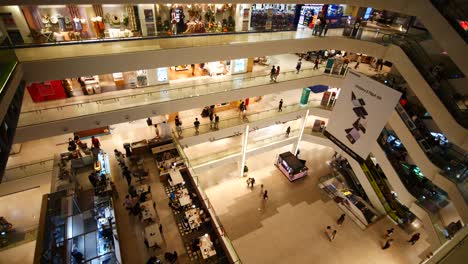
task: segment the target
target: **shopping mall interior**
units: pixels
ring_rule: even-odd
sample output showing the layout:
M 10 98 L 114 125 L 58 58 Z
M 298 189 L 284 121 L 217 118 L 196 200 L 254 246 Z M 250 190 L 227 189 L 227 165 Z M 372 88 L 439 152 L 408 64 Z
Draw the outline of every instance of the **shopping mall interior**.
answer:
M 380 1 L 376 0 L 320 1 L 272 1 L 251 4 L 246 1 L 167 1 L 162 3 L 146 0 L 2 0 L 0 10 L 0 263 L 120 264 L 133 263 L 255 263 L 458 264 L 467 258 L 468 184 L 468 58 L 468 6 L 465 0 Z

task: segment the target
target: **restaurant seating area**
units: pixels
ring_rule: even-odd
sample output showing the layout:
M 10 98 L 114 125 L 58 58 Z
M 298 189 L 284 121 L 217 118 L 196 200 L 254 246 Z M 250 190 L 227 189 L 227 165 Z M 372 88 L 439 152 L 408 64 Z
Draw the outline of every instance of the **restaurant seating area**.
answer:
M 188 170 L 184 168 L 179 170 L 174 169 L 168 172 L 171 175 L 177 175 L 177 179 L 169 175 L 167 180 L 164 184 L 166 194 L 169 198 L 168 204 L 171 208 L 187 253 L 191 262 L 196 263 L 230 263 L 225 253 L 219 238 L 211 221 L 212 217 L 202 202 Z M 179 175 L 183 181 L 180 183 Z

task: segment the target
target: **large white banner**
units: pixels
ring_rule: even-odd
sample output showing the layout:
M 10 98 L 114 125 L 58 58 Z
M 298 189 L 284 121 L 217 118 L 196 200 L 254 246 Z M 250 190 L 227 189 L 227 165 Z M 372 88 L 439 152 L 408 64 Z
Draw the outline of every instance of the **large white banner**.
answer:
M 349 149 L 361 158 L 366 159 L 372 146 L 375 142 L 388 120 L 400 98 L 401 93 L 374 80 L 362 74 L 353 71 L 349 71 L 345 79 L 339 98 L 336 103 L 326 129 L 329 138 L 350 154 Z

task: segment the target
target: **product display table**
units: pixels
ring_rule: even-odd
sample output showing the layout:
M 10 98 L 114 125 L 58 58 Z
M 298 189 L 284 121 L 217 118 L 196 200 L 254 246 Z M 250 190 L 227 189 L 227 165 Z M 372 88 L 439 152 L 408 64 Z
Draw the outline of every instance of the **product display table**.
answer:
M 153 224 L 146 227 L 144 231 L 144 236 L 145 238 L 148 242 L 149 247 L 153 247 L 158 245 L 162 245 L 163 244 L 163 240 L 158 228 L 158 226 L 157 224 Z

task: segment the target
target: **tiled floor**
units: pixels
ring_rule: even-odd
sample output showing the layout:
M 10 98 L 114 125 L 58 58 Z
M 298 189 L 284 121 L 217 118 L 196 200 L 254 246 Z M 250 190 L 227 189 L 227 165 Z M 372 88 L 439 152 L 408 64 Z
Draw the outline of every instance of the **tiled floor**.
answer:
M 390 249 L 384 251 L 380 248 L 385 241 L 382 237 L 385 230 L 394 225 L 385 217 L 364 231 L 348 219 L 342 227 L 337 227 L 335 221 L 342 212 L 334 203 L 317 188 L 317 178 L 329 172 L 326 162 L 334 154 L 331 149 L 305 142 L 301 149 L 301 158 L 306 159 L 310 174 L 305 179 L 290 183 L 273 165 L 276 154 L 289 150 L 290 146 L 256 156 L 255 158 L 247 161 L 249 165 L 249 177 L 256 177 L 256 185 L 253 190 L 246 187 L 245 179 L 229 175 L 223 183 L 206 188 L 206 192 L 226 231 L 233 243 L 243 263 L 311 263 L 315 260 L 321 260 L 317 263 L 357 263 L 361 264 L 386 263 L 418 263 L 428 246 L 423 237 L 416 245 L 412 246 L 405 242 L 408 238 L 404 232 L 397 229 L 394 236 L 395 242 Z M 202 182 L 209 183 L 215 174 L 221 179 L 227 169 L 238 170 L 236 165 L 198 173 Z M 328 242 L 323 230 L 328 224 L 339 231 L 334 242 Z M 260 184 L 264 184 L 269 193 L 269 199 L 265 204 L 260 197 Z

